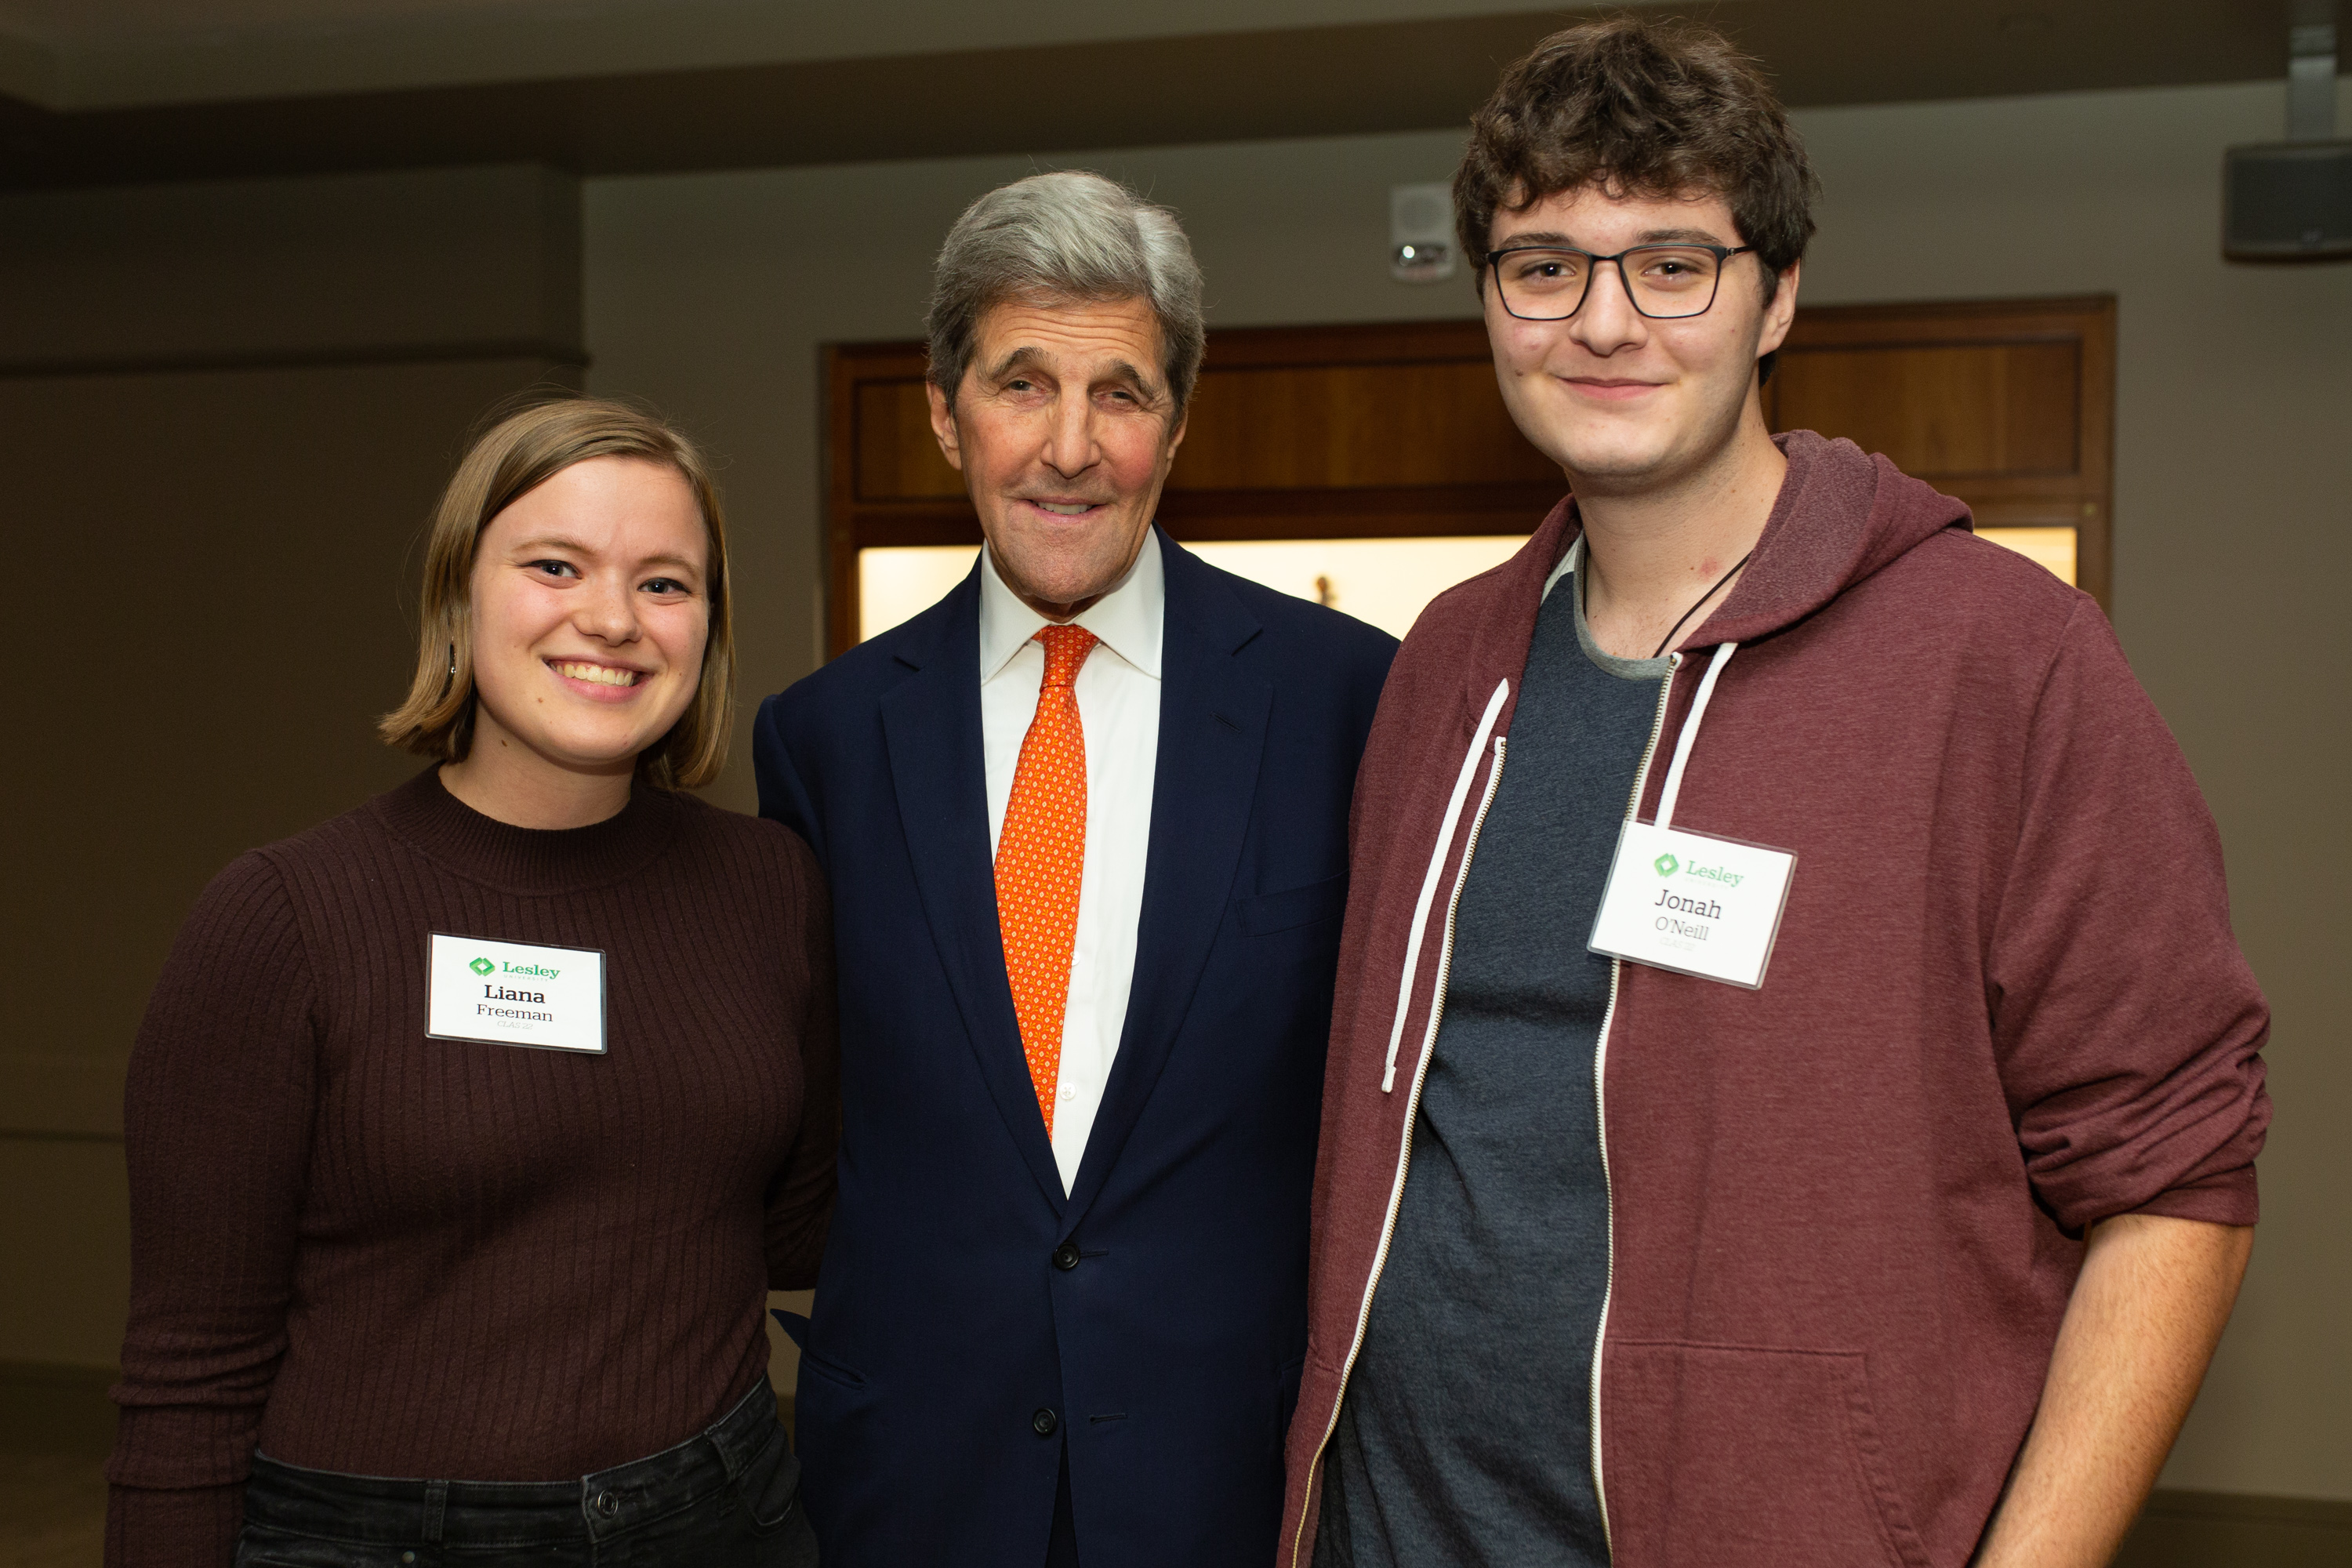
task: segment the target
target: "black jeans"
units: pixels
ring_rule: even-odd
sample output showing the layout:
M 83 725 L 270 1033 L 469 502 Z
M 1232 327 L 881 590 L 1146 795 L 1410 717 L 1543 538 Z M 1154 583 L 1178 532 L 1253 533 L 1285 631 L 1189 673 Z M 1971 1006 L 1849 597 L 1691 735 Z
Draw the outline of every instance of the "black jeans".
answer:
M 554 1568 L 813 1568 L 817 1545 L 796 1498 L 800 1466 L 776 1417 L 775 1396 L 764 1377 L 736 1408 L 707 1431 L 662 1453 L 572 1481 L 517 1483 L 380 1479 L 300 1468 L 256 1456 L 247 1487 L 245 1521 L 235 1561 L 236 1568 L 487 1568 L 507 1564 Z

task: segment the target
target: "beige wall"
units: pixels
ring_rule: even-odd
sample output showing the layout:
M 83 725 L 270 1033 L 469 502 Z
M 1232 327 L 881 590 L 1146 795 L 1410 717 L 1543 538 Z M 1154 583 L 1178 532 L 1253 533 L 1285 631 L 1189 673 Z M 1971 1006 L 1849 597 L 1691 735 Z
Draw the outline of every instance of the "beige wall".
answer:
M 2225 267 L 2218 258 L 2219 167 L 2224 145 L 2277 136 L 2284 94 L 2261 86 L 1819 111 L 1800 116 L 1828 188 L 1806 296 L 1821 302 L 2112 292 L 2120 298 L 2116 601 L 2126 646 L 2210 795 L 2230 853 L 2240 933 L 2278 1009 L 2272 1066 L 2279 1118 L 2263 1164 L 2265 1225 L 2238 1319 L 2166 1479 L 2172 1486 L 2352 1499 L 2352 1339 L 2341 1328 L 2352 1288 L 2352 1170 L 2333 1131 L 2352 1124 L 2352 1067 L 2345 1050 L 2350 921 L 2319 895 L 2352 875 L 2339 801 L 2348 763 L 2343 697 L 2352 644 L 2336 601 L 2352 547 L 2352 267 L 2260 270 Z M 589 182 L 584 201 L 592 385 L 650 396 L 697 427 L 723 453 L 741 562 L 746 692 L 772 691 L 815 663 L 820 622 L 818 345 L 918 332 L 929 257 L 954 215 L 973 195 L 1043 163 L 992 159 Z M 1457 140 L 1436 133 L 1143 151 L 1049 161 L 1119 174 L 1182 212 L 1207 272 L 1213 322 L 1228 326 L 1470 314 L 1467 289 L 1392 284 L 1382 268 L 1387 185 L 1448 175 Z M 717 793 L 740 806 L 752 798 L 741 755 Z
M 535 166 L 507 166 L 301 179 L 237 180 L 0 196 L 0 277 L 10 308 L 0 315 L 0 374 L 199 363 L 347 363 L 399 358 L 479 358 L 493 353 L 575 358 L 581 331 L 578 182 Z

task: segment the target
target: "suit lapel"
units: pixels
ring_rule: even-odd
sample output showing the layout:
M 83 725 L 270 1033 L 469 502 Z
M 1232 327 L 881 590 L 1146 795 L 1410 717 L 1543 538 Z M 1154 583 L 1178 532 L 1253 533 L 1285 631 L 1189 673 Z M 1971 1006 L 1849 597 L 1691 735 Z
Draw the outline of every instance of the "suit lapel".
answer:
M 1229 903 L 1254 802 L 1273 694 L 1270 685 L 1241 669 L 1234 655 L 1261 629 L 1220 575 L 1161 535 L 1165 585 L 1160 729 L 1145 881 L 1129 1004 L 1117 1054 L 1063 1219 L 1066 1232 L 1098 1194 L 1165 1067 Z
M 990 840 L 979 689 L 978 567 L 940 606 L 937 637 L 898 654 L 915 671 L 881 699 L 880 709 L 895 791 L 915 879 L 928 922 L 988 1090 L 1032 1174 L 1057 1212 L 1064 1206 L 1063 1188 L 1023 1051 L 1006 976 L 996 910 Z

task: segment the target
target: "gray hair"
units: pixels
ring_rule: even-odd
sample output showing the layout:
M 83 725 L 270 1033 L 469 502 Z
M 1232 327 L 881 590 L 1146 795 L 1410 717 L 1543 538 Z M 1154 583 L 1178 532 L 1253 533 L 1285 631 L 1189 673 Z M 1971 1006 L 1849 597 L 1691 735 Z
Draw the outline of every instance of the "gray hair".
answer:
M 953 400 L 975 350 L 980 321 L 990 307 L 1014 298 L 1082 300 L 1145 300 L 1157 318 L 1163 347 L 1163 371 L 1178 416 L 1189 399 L 1203 355 L 1205 332 L 1200 272 L 1176 216 L 1106 177 L 1077 170 L 1029 175 L 974 200 L 951 228 L 936 262 L 934 289 L 926 320 L 930 380 Z

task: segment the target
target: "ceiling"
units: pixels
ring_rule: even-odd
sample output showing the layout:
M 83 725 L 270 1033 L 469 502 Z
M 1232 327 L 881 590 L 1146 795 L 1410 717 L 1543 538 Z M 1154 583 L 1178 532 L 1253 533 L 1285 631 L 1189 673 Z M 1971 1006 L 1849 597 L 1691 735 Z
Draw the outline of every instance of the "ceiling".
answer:
M 12 35 L 25 69 L 0 87 L 52 110 L 83 110 L 596 77 L 824 60 L 1544 12 L 1560 0 L 1031 0 L 994 6 L 957 0 L 0 0 L 0 34 Z
M 585 174 L 646 173 L 1433 129 L 1461 124 L 1507 62 L 1580 11 L 1482 0 L 1039 0 L 1015 6 L 961 0 L 0 0 L 0 188 L 539 160 Z M 1964 98 L 2284 78 L 2287 4 L 2280 0 L 1688 0 L 1679 7 L 1730 32 L 1765 62 L 1791 106 Z
M 8 0 L 0 5 L 0 26 L 54 41 L 181 33 L 209 28 L 268 27 L 323 22 L 332 24 L 373 22 L 391 18 L 519 9 L 512 0 L 215 0 L 191 5 L 179 0 Z

